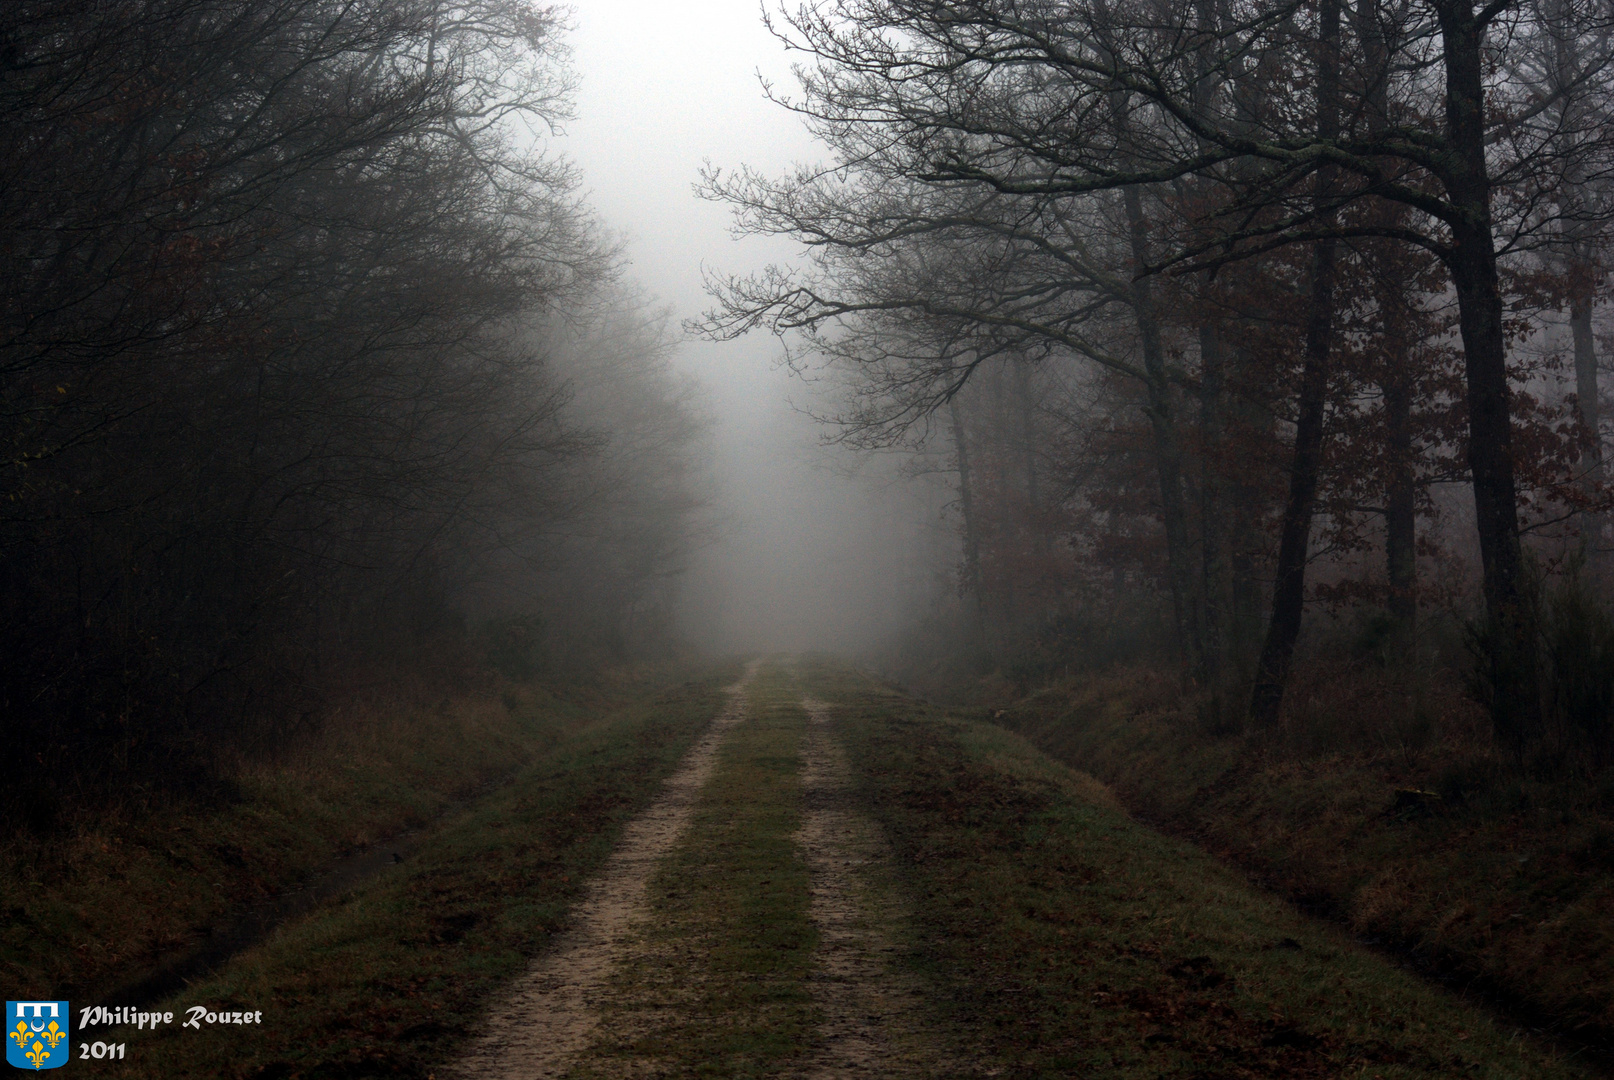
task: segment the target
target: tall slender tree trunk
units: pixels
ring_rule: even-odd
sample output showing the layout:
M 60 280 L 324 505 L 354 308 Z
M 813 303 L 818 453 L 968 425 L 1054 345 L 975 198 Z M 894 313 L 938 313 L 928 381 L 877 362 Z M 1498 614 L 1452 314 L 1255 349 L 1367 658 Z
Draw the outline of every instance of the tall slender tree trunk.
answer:
M 1226 491 L 1216 453 L 1225 442 L 1225 359 L 1218 325 L 1208 314 L 1198 329 L 1201 364 L 1200 411 L 1200 512 L 1201 522 L 1200 643 L 1202 679 L 1216 697 L 1218 709 L 1226 675 L 1229 632 L 1234 607 L 1230 558 L 1231 530 L 1226 513 Z M 1196 26 L 1195 75 L 1191 108 L 1199 120 L 1209 122 L 1222 68 L 1221 58 L 1217 54 L 1223 11 L 1217 0 L 1193 0 Z M 1215 287 L 1209 275 L 1203 281 L 1207 293 Z
M 1410 369 L 1413 330 L 1412 303 L 1413 281 L 1396 251 L 1386 246 L 1379 270 L 1375 299 L 1386 347 L 1385 372 L 1379 384 L 1384 404 L 1389 473 L 1385 491 L 1385 554 L 1389 612 L 1409 656 L 1416 641 L 1417 586 L 1416 573 L 1416 479 L 1412 416 L 1413 382 Z M 1369 131 L 1379 137 L 1391 123 L 1389 93 L 1391 48 L 1385 37 L 1386 24 L 1379 15 L 1380 0 L 1358 0 L 1351 10 L 1365 55 Z M 1405 207 L 1387 204 L 1373 211 L 1384 225 L 1400 224 L 1408 213 Z
M 1541 720 L 1534 612 L 1525 578 L 1511 447 L 1511 429 L 1503 334 L 1503 311 L 1489 231 L 1482 235 L 1470 235 L 1459 239 L 1460 251 L 1450 260 L 1460 306 L 1460 330 L 1465 349 L 1466 400 L 1469 413 L 1469 452 L 1488 626 L 1487 676 L 1492 688 L 1493 720 L 1499 740 L 1519 754 L 1538 736 Z
M 1588 280 L 1571 295 L 1570 320 L 1574 349 L 1578 416 L 1588 434 L 1589 441 L 1580 481 L 1586 489 L 1596 491 L 1607 479 L 1607 466 L 1601 439 L 1600 392 L 1592 317 L 1593 305 L 1589 266 L 1577 267 Z M 1594 566 L 1605 567 L 1610 546 L 1605 535 L 1612 515 L 1604 511 L 1592 514 L 1587 527 Z
M 1023 478 L 1025 496 L 1029 507 L 1034 514 L 1041 508 L 1040 482 L 1037 455 L 1036 422 L 1036 402 L 1031 384 L 1029 364 L 1022 360 L 1014 364 L 1014 388 L 1016 407 L 1018 451 Z M 1041 529 L 1036 531 L 1040 542 L 1046 539 Z
M 1322 466 L 1326 405 L 1330 361 L 1336 252 L 1334 241 L 1326 240 L 1313 245 L 1311 313 L 1308 321 L 1289 486 L 1282 523 L 1271 614 L 1252 693 L 1251 716 L 1256 725 L 1272 725 L 1278 718 L 1303 614 L 1310 531 Z
M 1493 236 L 1484 111 L 1483 47 L 1487 26 L 1476 16 L 1473 0 L 1436 0 L 1435 9 L 1441 25 L 1446 73 L 1447 134 L 1454 158 L 1445 180 L 1448 196 L 1459 212 L 1448 222 L 1453 242 L 1446 257 L 1459 303 L 1459 327 L 1465 353 L 1470 462 L 1487 613 L 1487 675 L 1493 692 L 1492 713 L 1498 739 L 1519 754 L 1540 734 L 1541 708 L 1534 611 L 1525 576 L 1513 463 L 1503 305 Z
M 1184 686 L 1206 678 L 1203 616 L 1199 599 L 1203 592 L 1195 588 L 1188 515 L 1184 492 L 1183 453 L 1178 420 L 1150 278 L 1137 276 L 1149 262 L 1148 224 L 1143 211 L 1141 188 L 1132 185 L 1121 191 L 1135 276 L 1130 284 L 1130 300 L 1144 358 L 1147 404 L 1166 543 L 1168 579 L 1181 677 Z M 1130 104 L 1127 94 L 1112 97 L 1117 129 L 1126 130 L 1130 124 Z M 1215 18 L 1205 1 L 1201 0 L 1200 19 Z M 1201 79 L 1209 66 L 1201 61 Z
M 1274 586 L 1272 612 L 1252 691 L 1251 717 L 1258 726 L 1273 725 L 1278 720 L 1294 650 L 1302 623 L 1310 531 L 1323 460 L 1324 431 L 1333 327 L 1336 256 L 1336 242 L 1326 238 L 1313 244 L 1310 299 L 1289 490 L 1284 512 Z M 1341 15 L 1340 0 L 1323 0 L 1319 7 L 1318 138 L 1326 143 L 1337 138 L 1339 125 L 1337 112 L 1338 48 Z M 1317 172 L 1318 203 L 1326 205 L 1332 195 L 1332 172 L 1326 165 Z M 1333 218 L 1326 212 L 1320 223 L 1326 226 Z
M 1027 519 L 1025 525 L 1030 530 L 1034 549 L 1039 557 L 1039 566 L 1049 553 L 1049 538 L 1047 529 L 1043 527 L 1036 417 L 1036 400 L 1031 381 L 1031 370 L 1028 362 L 1021 360 L 1014 364 L 1018 451 L 1023 477 Z M 1039 581 L 1036 596 L 1032 599 L 1038 618 L 1045 614 L 1047 590 L 1045 581 Z
M 1004 485 L 1015 437 L 1015 426 L 1011 418 L 1010 396 L 1005 389 L 1005 363 L 998 363 L 987 367 L 985 379 L 988 398 L 985 422 L 977 425 L 977 431 L 985 428 L 985 434 L 976 439 L 975 467 L 978 475 L 984 463 L 987 486 L 984 490 L 988 499 L 996 503 L 977 510 L 977 519 L 983 534 L 989 533 L 996 538 L 1000 551 L 1005 529 L 1014 530 L 1014 522 L 1007 517 L 1003 500 L 1008 493 Z M 1016 574 L 999 572 L 991 577 L 993 594 L 988 605 L 999 633 L 1017 628 L 1021 617 L 1021 589 Z
M 1232 611 L 1231 565 L 1229 557 L 1230 539 L 1226 509 L 1226 490 L 1216 452 L 1225 442 L 1225 385 L 1224 357 L 1219 328 L 1207 321 L 1198 330 L 1201 358 L 1200 415 L 1200 471 L 1202 664 L 1203 681 L 1217 692 L 1221 690 L 1226 668 L 1228 632 Z
M 1584 223 L 1570 219 L 1564 223 L 1570 324 L 1573 344 L 1578 416 L 1590 437 L 1582 462 L 1581 481 L 1586 489 L 1596 491 L 1606 475 L 1600 435 L 1600 406 L 1595 344 L 1592 321 L 1594 295 L 1595 265 L 1584 236 Z M 1561 201 L 1573 216 L 1586 211 L 1586 165 L 1578 153 L 1576 132 L 1587 120 L 1585 104 L 1572 89 L 1581 73 L 1580 38 L 1568 29 L 1571 0 L 1554 0 L 1547 9 L 1552 25 L 1563 30 L 1552 35 L 1552 90 L 1565 94 L 1561 107 L 1561 121 L 1565 134 L 1560 137 L 1558 150 L 1568 158 L 1564 171 Z M 1599 540 L 1607 515 L 1597 514 L 1589 523 L 1593 539 Z
M 986 620 L 985 600 L 980 567 L 980 542 L 971 473 L 969 447 L 959 405 L 955 395 L 948 403 L 958 469 L 960 509 L 964 527 L 964 587 L 972 599 L 968 605 L 972 618 L 971 631 L 977 645 L 984 645 Z
M 1600 393 L 1592 318 L 1592 292 L 1589 281 L 1582 286 L 1577 280 L 1570 302 L 1570 323 L 1573 342 L 1577 400 L 1579 418 L 1591 437 L 1588 462 L 1583 474 L 1589 482 L 1598 482 L 1603 478 L 1605 465 L 1600 436 Z M 1590 267 L 1580 266 L 1576 268 L 1577 276 L 1590 277 Z
M 1224 490 L 1229 531 L 1229 567 L 1231 594 L 1229 649 L 1230 674 L 1237 679 L 1251 679 L 1263 640 L 1268 613 L 1265 568 L 1261 566 L 1265 546 L 1260 525 L 1265 499 L 1253 470 L 1232 470 L 1227 477 Z M 1228 405 L 1226 422 L 1231 439 L 1258 439 L 1275 427 L 1270 411 L 1261 407 L 1250 395 L 1234 391 L 1227 396 Z M 1245 385 L 1239 373 L 1249 358 L 1243 349 L 1228 348 L 1226 362 L 1230 384 L 1236 387 Z
M 1186 507 L 1183 493 L 1181 444 L 1152 289 L 1148 278 L 1136 278 L 1131 284 L 1133 313 L 1143 349 L 1149 416 L 1166 542 L 1169 580 L 1176 636 L 1184 679 L 1204 678 L 1204 661 L 1199 614 L 1195 600 Z M 1135 266 L 1146 266 L 1148 258 L 1146 226 L 1139 189 L 1130 186 L 1122 194 Z
M 1407 357 L 1404 339 L 1390 360 L 1391 369 L 1382 387 L 1384 399 L 1390 471 L 1385 508 L 1386 535 L 1385 550 L 1388 585 L 1388 609 L 1403 637 L 1409 640 L 1415 632 L 1417 603 L 1416 560 L 1416 483 L 1413 466 L 1413 446 L 1411 416 L 1411 392 L 1406 370 Z

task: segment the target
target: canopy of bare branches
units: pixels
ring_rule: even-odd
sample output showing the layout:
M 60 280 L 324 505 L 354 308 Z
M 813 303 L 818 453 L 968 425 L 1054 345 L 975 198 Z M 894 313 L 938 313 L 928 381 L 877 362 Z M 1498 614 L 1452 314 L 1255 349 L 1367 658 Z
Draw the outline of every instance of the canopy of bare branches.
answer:
M 1529 0 L 825 0 L 779 10 L 771 27 L 800 56 L 798 92 L 774 91 L 830 148 L 830 161 L 779 177 L 710 168 L 703 194 L 733 207 L 738 231 L 794 237 L 812 254 L 804 269 L 710 279 L 715 305 L 697 328 L 719 339 L 762 328 L 782 336 L 798 367 L 821 363 L 840 375 L 847 398 L 832 420 L 842 440 L 869 447 L 921 444 L 945 411 L 960 484 L 986 479 L 968 451 L 974 383 L 1007 364 L 1046 418 L 1030 441 L 1049 463 L 1103 454 L 1060 499 L 1030 508 L 1046 537 L 1096 558 L 1105 531 L 1134 534 L 1128 562 L 1164 586 L 1186 679 L 1215 687 L 1242 684 L 1257 722 L 1276 722 L 1305 605 L 1327 596 L 1377 600 L 1409 628 L 1419 605 L 1418 559 L 1437 542 L 1476 558 L 1483 627 L 1475 631 L 1498 737 L 1519 748 L 1542 731 L 1544 690 L 1528 536 L 1538 537 L 1548 562 L 1579 546 L 1608 547 L 1594 304 L 1602 292 L 1614 178 L 1614 4 Z M 979 491 L 966 499 L 965 592 L 980 592 L 986 518 Z M 1337 561 L 1377 543 L 1386 555 L 1377 574 Z M 1472 486 L 1471 510 L 1436 495 L 1455 479 Z M 1036 590 L 1057 609 L 1060 575 L 1045 564 Z M 1461 539 L 1433 526 L 1439 509 L 1472 522 Z M 1116 488 L 1124 460 L 1152 477 Z
M 570 79 L 559 12 L 524 0 L 148 0 L 129 3 L 29 0 L 0 7 L 0 409 L 6 432 L 0 471 L 0 703 L 8 730 L 46 757 L 115 744 L 124 755 L 170 755 L 194 733 L 260 735 L 316 709 L 322 671 L 404 654 L 453 630 L 464 613 L 535 615 L 557 597 L 556 576 L 606 583 L 583 599 L 602 639 L 633 639 L 680 562 L 694 505 L 687 458 L 699 425 L 687 390 L 666 370 L 667 333 L 614 283 L 616 256 L 577 197 L 572 167 L 543 149 L 551 127 L 567 116 Z M 638 403 L 630 426 L 605 409 L 574 409 L 604 382 Z M 587 533 L 599 541 L 582 554 L 566 537 Z

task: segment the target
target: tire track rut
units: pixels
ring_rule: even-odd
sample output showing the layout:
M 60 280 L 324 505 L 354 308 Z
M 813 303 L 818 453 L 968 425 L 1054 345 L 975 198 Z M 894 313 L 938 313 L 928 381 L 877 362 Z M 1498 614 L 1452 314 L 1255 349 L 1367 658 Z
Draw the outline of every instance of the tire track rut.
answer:
M 661 858 L 672 849 L 688 826 L 698 794 L 713 773 L 718 750 L 730 730 L 746 717 L 747 689 L 761 662 L 753 662 L 730 692 L 733 697 L 669 779 L 657 801 L 626 826 L 620 843 L 574 910 L 570 927 L 518 978 L 488 1018 L 484 1033 L 469 1046 L 450 1073 L 466 1080 L 546 1080 L 563 1076 L 577 1054 L 587 1047 L 597 1027 L 612 972 L 631 945 L 633 925 L 648 916 L 647 885 Z
M 867 1077 L 916 1078 L 961 1074 L 959 1058 L 939 1046 L 926 1009 L 924 985 L 894 965 L 898 932 L 908 915 L 887 878 L 893 870 L 891 851 L 878 825 L 857 809 L 845 752 L 833 735 L 829 705 L 811 698 L 801 702 L 809 717 L 803 752 L 804 821 L 799 837 L 811 874 L 810 916 L 819 930 L 819 944 L 808 986 L 823 1016 L 815 1048 L 792 1075 L 800 1080 Z

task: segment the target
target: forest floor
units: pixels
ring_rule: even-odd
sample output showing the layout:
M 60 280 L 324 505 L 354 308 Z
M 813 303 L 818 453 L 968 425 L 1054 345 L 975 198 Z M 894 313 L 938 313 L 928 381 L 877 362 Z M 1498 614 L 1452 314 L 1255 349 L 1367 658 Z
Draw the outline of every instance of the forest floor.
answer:
M 622 715 L 552 753 L 422 844 L 399 872 L 295 922 L 162 1006 L 183 1020 L 188 1007 L 261 1013 L 261 1023 L 94 1030 L 93 1038 L 127 1045 L 123 1059 L 81 1062 L 90 1071 L 136 1076 L 531 1078 L 658 1077 L 973 1077 L 1254 1078 L 1571 1077 L 1588 1075 L 1574 1062 L 1265 893 L 1201 850 L 1130 820 L 1100 782 L 1051 760 L 1015 734 L 926 707 L 827 659 L 754 662 L 726 692 L 698 683 L 652 710 Z

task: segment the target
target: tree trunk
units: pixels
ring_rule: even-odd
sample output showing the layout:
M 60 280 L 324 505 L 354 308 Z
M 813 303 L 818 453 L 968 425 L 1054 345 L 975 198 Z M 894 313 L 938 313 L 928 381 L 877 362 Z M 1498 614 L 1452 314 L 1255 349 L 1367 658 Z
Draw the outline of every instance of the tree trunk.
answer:
M 1396 632 L 1408 655 L 1413 655 L 1416 639 L 1417 584 L 1416 577 L 1416 501 L 1417 487 L 1411 410 L 1413 394 L 1410 366 L 1413 327 L 1411 275 L 1393 248 L 1385 247 L 1374 293 L 1386 344 L 1385 373 L 1380 385 L 1384 403 L 1389 474 L 1385 494 L 1385 555 L 1388 590 L 1387 607 L 1396 625 Z M 1359 0 L 1352 11 L 1365 56 L 1364 68 L 1367 78 L 1368 127 L 1375 136 L 1382 135 L 1391 122 L 1389 95 L 1389 47 L 1376 0 Z M 1408 212 L 1406 207 L 1388 204 L 1373 210 L 1384 225 L 1403 224 Z
M 1173 607 L 1174 625 L 1184 680 L 1204 677 L 1203 652 L 1190 557 L 1190 549 L 1182 480 L 1182 454 L 1158 321 L 1149 279 L 1140 277 L 1132 282 L 1132 307 L 1143 350 L 1150 423 L 1167 550 L 1169 583 Z M 1147 240 L 1140 193 L 1135 186 L 1124 189 L 1124 203 L 1135 266 L 1147 265 Z
M 976 441 L 976 472 L 985 467 L 987 505 L 976 507 L 977 523 L 992 533 L 1001 551 L 1005 530 L 1016 530 L 1011 508 L 1003 501 L 1008 492 L 1004 482 L 1016 435 L 1005 387 L 1005 364 L 999 363 L 987 367 L 985 378 L 989 398 L 985 421 L 977 425 L 977 431 L 986 430 Z M 1017 628 L 1021 617 L 1020 583 L 1017 574 L 1000 572 L 991 576 L 993 595 L 987 607 L 993 616 L 997 633 L 1001 634 Z
M 1230 558 L 1231 532 L 1226 513 L 1227 499 L 1220 466 L 1214 455 L 1225 444 L 1225 363 L 1219 327 L 1209 316 L 1198 329 L 1201 364 L 1200 425 L 1201 457 L 1201 565 L 1200 612 L 1202 681 L 1210 688 L 1218 711 L 1226 675 L 1229 632 L 1234 606 Z M 1199 122 L 1210 123 L 1222 60 L 1217 54 L 1223 10 L 1216 0 L 1193 0 L 1198 44 L 1195 48 L 1195 77 L 1190 108 Z M 1202 285 L 1208 293 L 1215 287 L 1209 274 Z
M 1580 267 L 1587 279 L 1585 286 L 1578 285 L 1571 298 L 1570 319 L 1574 348 L 1578 414 L 1590 438 L 1580 479 L 1587 490 L 1596 491 L 1607 480 L 1607 467 L 1602 445 L 1600 426 L 1600 391 L 1592 319 L 1593 301 L 1590 283 L 1591 267 Z M 1586 528 L 1590 542 L 1591 558 L 1596 566 L 1606 566 L 1606 554 L 1610 549 L 1606 536 L 1610 515 L 1605 511 L 1592 514 Z
M 1049 615 L 1052 580 L 1049 575 L 1050 536 L 1043 517 L 1040 487 L 1040 464 L 1037 449 L 1037 411 L 1029 361 L 1019 360 L 1014 364 L 1018 448 L 1024 479 L 1026 504 L 1023 525 L 1030 533 L 1036 557 L 1034 578 L 1026 583 L 1029 618 L 1038 624 Z
M 1580 285 L 1577 281 L 1570 303 L 1570 322 L 1573 340 L 1579 418 L 1591 437 L 1588 462 L 1583 475 L 1591 482 L 1601 481 L 1603 475 L 1604 463 L 1600 435 L 1600 406 L 1597 362 L 1592 322 L 1592 297 L 1590 284 Z M 1590 267 L 1576 267 L 1578 271 L 1590 277 Z
M 985 601 L 980 569 L 980 542 L 972 490 L 969 451 L 960 410 L 955 396 L 948 402 L 959 475 L 960 505 L 964 528 L 964 587 L 973 599 L 972 612 L 972 635 L 977 645 L 984 645 L 985 627 Z
M 1310 531 L 1322 466 L 1336 276 L 1336 242 L 1328 238 L 1314 243 L 1312 251 L 1311 290 L 1289 491 L 1284 511 L 1268 633 L 1259 660 L 1252 695 L 1251 718 L 1259 726 L 1271 726 L 1278 720 L 1293 654 L 1302 622 Z M 1319 12 L 1319 49 L 1317 130 L 1320 141 L 1329 142 L 1338 136 L 1337 95 L 1337 50 L 1341 17 L 1340 0 L 1323 0 Z M 1326 166 L 1318 170 L 1316 181 L 1318 203 L 1326 205 L 1332 194 L 1332 171 Z M 1325 211 L 1319 224 L 1328 225 L 1334 216 Z
M 1231 613 L 1228 654 L 1230 677 L 1242 680 L 1252 678 L 1265 631 L 1267 614 L 1265 569 L 1260 565 L 1266 548 L 1260 523 L 1265 501 L 1259 488 L 1248 481 L 1251 477 L 1233 476 L 1226 490 L 1228 518 L 1233 527 L 1229 555 L 1229 570 L 1231 590 Z M 1242 431 L 1254 435 L 1270 417 L 1258 415 L 1252 402 L 1242 401 L 1250 408 L 1239 408 L 1242 399 L 1234 397 L 1234 419 Z
M 1031 384 L 1029 363 L 1022 360 L 1014 364 L 1018 449 L 1024 481 L 1024 490 L 1029 512 L 1034 519 L 1040 514 L 1041 502 L 1036 433 L 1036 403 Z M 1046 531 L 1039 527 L 1034 530 L 1039 552 L 1046 552 Z
M 1388 583 L 1388 610 L 1397 623 L 1398 632 L 1409 641 L 1415 630 L 1417 602 L 1416 567 L 1416 526 L 1415 507 L 1416 483 L 1413 468 L 1413 447 L 1411 417 L 1411 394 L 1407 378 L 1405 341 L 1401 340 L 1390 361 L 1391 369 L 1382 387 L 1386 414 L 1387 439 L 1391 473 L 1387 487 L 1385 512 L 1386 534 L 1385 552 Z
M 1332 326 L 1336 254 L 1333 240 L 1316 242 L 1313 249 L 1311 310 L 1307 328 L 1289 491 L 1283 516 L 1271 615 L 1252 694 L 1251 719 L 1258 725 L 1273 725 L 1278 719 L 1293 653 L 1302 622 L 1310 530 L 1321 472 Z
M 1600 403 L 1592 320 L 1594 297 L 1595 267 L 1581 220 L 1565 221 L 1563 238 L 1567 250 L 1566 271 L 1579 417 L 1590 437 L 1581 465 L 1580 479 L 1585 489 L 1595 493 L 1605 477 L 1600 432 Z M 1551 90 L 1565 94 L 1560 119 L 1564 132 L 1573 132 L 1589 119 L 1572 88 L 1581 70 L 1580 40 L 1574 32 L 1552 34 L 1553 60 Z M 1576 218 L 1587 211 L 1586 164 L 1577 153 L 1577 139 L 1566 134 L 1557 150 L 1568 157 L 1563 176 L 1561 203 Z M 1548 16 L 1556 26 L 1567 26 L 1571 0 L 1557 0 L 1548 8 Z M 1588 523 L 1594 551 L 1599 548 L 1606 515 L 1596 513 Z
M 1475 17 L 1472 0 L 1441 0 L 1435 6 L 1441 24 L 1446 72 L 1448 140 L 1454 153 L 1446 183 L 1449 198 L 1458 211 L 1449 222 L 1453 243 L 1446 257 L 1458 299 L 1460 332 L 1464 348 L 1469 422 L 1468 458 L 1471 471 L 1487 613 L 1485 673 L 1492 694 L 1491 711 L 1498 740 L 1519 755 L 1540 734 L 1541 710 L 1534 612 L 1525 577 L 1513 464 L 1503 306 L 1492 229 L 1484 115 L 1483 48 L 1486 26 Z
M 1269 581 L 1264 563 L 1267 545 L 1262 520 L 1267 513 L 1266 498 L 1260 486 L 1258 471 L 1234 468 L 1226 474 L 1222 491 L 1228 554 L 1230 596 L 1227 654 L 1229 680 L 1252 680 L 1267 626 Z M 1226 395 L 1225 438 L 1233 445 L 1257 445 L 1261 439 L 1274 436 L 1276 425 L 1270 410 L 1253 399 L 1251 395 L 1236 390 Z M 1249 353 L 1242 348 L 1224 346 L 1224 366 L 1230 386 L 1245 387 L 1251 377 Z
M 1225 673 L 1228 631 L 1232 605 L 1231 572 L 1228 550 L 1230 546 L 1223 479 L 1214 452 L 1225 443 L 1224 404 L 1224 358 L 1218 327 L 1207 323 L 1198 330 L 1201 358 L 1200 426 L 1201 454 L 1201 536 L 1202 606 L 1201 667 L 1204 682 L 1219 693 Z

